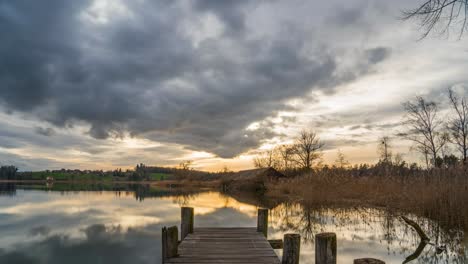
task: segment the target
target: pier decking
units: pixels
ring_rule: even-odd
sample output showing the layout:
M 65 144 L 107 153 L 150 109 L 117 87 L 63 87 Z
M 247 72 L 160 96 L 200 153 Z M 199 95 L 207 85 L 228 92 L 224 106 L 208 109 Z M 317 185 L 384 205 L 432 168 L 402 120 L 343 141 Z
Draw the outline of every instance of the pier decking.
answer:
M 259 264 L 299 264 L 301 239 L 299 234 L 284 234 L 284 240 L 267 240 L 268 230 L 268 209 L 258 209 L 257 222 L 257 228 L 251 228 L 240 227 L 230 228 L 215 227 L 207 228 L 194 228 L 194 208 L 181 207 L 181 233 L 179 242 L 179 229 L 175 226 L 162 228 L 162 263 L 166 264 L 199 263 L 212 263 L 235 264 L 246 263 Z M 337 242 L 335 233 L 321 233 L 315 235 L 315 264 L 337 264 Z M 354 259 L 354 264 L 386 264 L 382 261 L 370 258 Z M 281 261 L 273 250 L 283 248 Z
M 195 228 L 193 234 L 188 234 L 180 244 L 178 250 L 179 256 L 167 259 L 164 263 L 237 263 L 263 263 L 280 264 L 279 259 L 270 244 L 262 233 L 258 232 L 256 228 Z

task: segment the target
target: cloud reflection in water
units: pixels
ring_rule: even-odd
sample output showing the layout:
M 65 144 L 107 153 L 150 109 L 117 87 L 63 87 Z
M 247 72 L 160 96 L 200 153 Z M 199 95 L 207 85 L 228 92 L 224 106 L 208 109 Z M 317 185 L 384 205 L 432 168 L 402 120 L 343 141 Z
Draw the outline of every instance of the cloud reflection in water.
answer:
M 160 233 L 163 226 L 179 225 L 180 217 L 180 206 L 195 206 L 195 226 L 255 226 L 257 205 L 252 205 L 219 193 L 211 192 L 183 195 L 159 194 L 159 190 L 149 190 L 145 189 L 142 193 L 109 191 L 95 192 L 49 192 L 30 190 L 16 190 L 13 196 L 0 196 L 0 263 L 18 264 L 23 263 L 33 264 L 80 263 L 120 263 L 153 264 L 160 262 Z M 353 258 L 364 257 L 374 257 L 382 259 L 389 263 L 400 263 L 416 249 L 419 241 L 409 228 L 392 215 L 382 210 L 365 208 L 308 208 L 295 204 L 290 205 L 282 204 L 271 210 L 269 238 L 281 238 L 286 232 L 300 232 L 303 239 L 301 250 L 301 264 L 314 264 L 314 235 L 319 232 L 329 231 L 338 233 L 338 263 L 352 263 Z M 462 243 L 455 247 L 463 252 L 458 256 L 451 250 L 449 255 L 434 256 L 432 248 L 426 247 L 420 258 L 413 263 L 433 263 L 444 260 L 450 263 L 465 263 L 467 252 Z

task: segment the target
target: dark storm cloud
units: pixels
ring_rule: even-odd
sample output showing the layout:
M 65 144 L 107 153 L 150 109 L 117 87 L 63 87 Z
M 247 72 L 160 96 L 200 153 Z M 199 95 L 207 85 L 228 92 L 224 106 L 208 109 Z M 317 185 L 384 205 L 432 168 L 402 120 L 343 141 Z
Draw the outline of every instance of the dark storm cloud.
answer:
M 328 20 L 333 23 L 339 26 L 343 27 L 347 27 L 351 25 L 366 23 L 362 21 L 364 16 L 362 6 L 355 6 L 357 7 L 349 8 L 341 8 L 337 11 L 339 12 L 334 12 L 329 18 Z
M 370 30 L 374 28 L 372 25 L 377 23 L 376 17 L 380 20 L 391 19 L 393 18 L 384 15 L 389 13 L 389 5 L 382 4 L 382 2 L 374 1 L 367 1 L 355 1 L 344 4 L 340 1 L 334 4 L 332 11 L 328 13 L 330 14 L 326 19 L 326 21 L 338 27 L 349 29 L 355 29 L 357 28 L 364 31 Z M 403 6 L 401 3 L 397 3 L 401 6 Z
M 29 235 L 34 236 L 44 236 L 48 235 L 51 231 L 51 229 L 50 227 L 41 225 L 42 226 L 36 226 L 29 230 Z
M 382 61 L 387 58 L 390 54 L 391 50 L 387 48 L 381 47 L 377 47 L 379 48 L 375 48 L 367 50 L 366 49 L 366 53 L 368 56 L 368 61 L 374 64 L 378 63 Z
M 70 167 L 68 168 L 75 166 L 75 164 L 55 161 L 57 160 L 42 158 L 30 158 L 6 152 L 0 151 L 0 157 L 1 165 L 13 165 L 21 169 L 22 171 L 35 170 L 46 168 L 52 168 L 56 169 Z
M 245 29 L 244 14 L 246 5 L 255 2 L 251 0 L 246 1 L 230 0 L 221 1 L 215 0 L 195 0 L 194 5 L 197 10 L 205 12 L 210 12 L 216 15 L 224 24 L 230 32 L 241 32 Z
M 8 143 L 12 146 L 20 147 L 28 145 L 37 147 L 45 150 L 49 148 L 58 149 L 79 148 L 85 151 L 88 149 L 95 149 L 97 144 L 97 140 L 86 140 L 79 136 L 60 134 L 53 128 L 45 128 L 38 126 L 32 129 L 22 126 L 16 126 L 0 121 L 0 143 L 2 147 L 4 143 Z M 101 144 L 102 148 L 105 144 Z
M 90 22 L 89 18 L 96 15 L 88 9 L 93 1 L 82 0 L 70 2 L 51 0 L 46 5 L 38 1 L 24 0 L 10 1 L 0 0 L 0 35 L 5 36 L 0 45 L 0 101 L 8 111 L 18 111 L 31 114 L 56 126 L 67 126 L 81 120 L 91 125 L 89 135 L 100 140 L 126 133 L 159 141 L 182 144 L 191 149 L 211 152 L 223 157 L 231 157 L 257 146 L 264 140 L 275 135 L 269 126 L 252 131 L 244 130 L 250 123 L 274 116 L 281 110 L 292 110 L 284 104 L 288 99 L 306 96 L 312 89 L 325 89 L 332 93 L 335 86 L 355 79 L 370 72 L 376 64 L 387 58 L 389 50 L 383 47 L 364 49 L 357 53 L 356 63 L 345 69 L 338 67 L 340 57 L 324 45 L 311 51 L 302 31 L 303 24 L 292 25 L 299 34 L 284 34 L 293 31 L 280 30 L 261 37 L 249 35 L 251 26 L 246 23 L 247 9 L 253 7 L 251 2 L 198 0 L 188 9 L 178 1 L 123 1 L 129 15 L 112 14 L 107 23 Z M 213 13 L 226 27 L 221 37 L 204 39 L 196 46 L 186 27 L 201 20 L 206 13 Z M 35 129 L 40 134 L 50 135 L 49 130 Z
M 53 136 L 55 134 L 55 130 L 54 129 L 49 127 L 47 128 L 40 127 L 36 127 L 35 130 L 36 133 L 44 136 Z

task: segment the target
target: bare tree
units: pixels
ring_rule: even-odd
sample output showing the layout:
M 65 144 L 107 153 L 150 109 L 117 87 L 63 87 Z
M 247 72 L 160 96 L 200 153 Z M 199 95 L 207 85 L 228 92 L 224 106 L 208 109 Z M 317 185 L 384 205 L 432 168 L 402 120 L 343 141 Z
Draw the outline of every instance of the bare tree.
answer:
M 190 170 L 193 163 L 193 161 L 191 160 L 184 160 L 186 161 L 181 161 L 183 162 L 179 163 L 179 168 L 183 170 Z
M 448 88 L 448 94 L 452 108 L 455 112 L 455 116 L 448 121 L 448 129 L 451 136 L 451 142 L 455 144 L 462 155 L 463 164 L 467 164 L 468 144 L 468 105 L 465 98 L 459 98 L 453 90 L 454 89 Z
M 391 148 L 390 139 L 388 136 L 384 136 L 379 139 L 378 152 L 380 157 L 380 161 L 384 163 L 388 164 L 392 162 L 392 155 Z
M 347 161 L 345 156 L 339 148 L 337 155 L 337 159 L 335 160 L 335 164 L 340 168 L 344 168 L 348 166 L 349 165 L 349 161 L 348 160 Z
M 421 154 L 425 154 L 429 153 L 431 157 L 431 162 L 434 166 L 439 152 L 448 140 L 447 134 L 442 131 L 443 126 L 443 122 L 438 116 L 438 108 L 436 102 L 427 102 L 423 97 L 417 96 L 414 101 L 409 101 L 403 104 L 406 111 L 406 119 L 404 123 L 409 127 L 409 131 L 404 134 L 406 138 L 414 142 L 417 145 L 415 149 L 421 152 Z
M 278 168 L 279 163 L 278 156 L 276 149 L 271 149 L 265 151 L 258 156 L 254 158 L 254 166 L 257 168 L 267 168 L 269 167 Z
M 232 169 L 231 171 L 227 165 L 224 165 L 221 171 L 221 173 L 226 173 L 224 174 L 232 172 Z
M 281 159 L 281 166 L 283 170 L 287 170 L 292 168 L 293 167 L 294 155 L 294 147 L 290 145 L 285 145 L 287 144 L 277 147 L 277 151 Z
M 429 159 L 430 153 L 428 147 L 425 145 L 416 145 L 414 148 L 415 150 L 419 152 L 423 155 L 427 170 L 430 166 L 430 157 Z
M 442 29 L 441 34 L 448 33 L 451 27 L 458 24 L 460 32 L 458 37 L 461 37 L 468 27 L 467 23 L 468 15 L 468 0 L 427 0 L 418 7 L 414 9 L 405 11 L 403 13 L 403 19 L 419 19 L 423 32 L 421 39 L 427 37 L 438 25 L 442 25 Z
M 296 162 L 300 165 L 299 166 L 305 169 L 311 169 L 314 161 L 320 158 L 321 154 L 321 150 L 324 145 L 319 138 L 315 132 L 303 130 L 300 134 L 296 141 L 294 145 L 294 150 L 296 158 Z
M 394 156 L 394 160 L 393 164 L 397 166 L 401 166 L 405 165 L 405 160 L 404 162 L 403 154 L 401 153 L 396 153 Z

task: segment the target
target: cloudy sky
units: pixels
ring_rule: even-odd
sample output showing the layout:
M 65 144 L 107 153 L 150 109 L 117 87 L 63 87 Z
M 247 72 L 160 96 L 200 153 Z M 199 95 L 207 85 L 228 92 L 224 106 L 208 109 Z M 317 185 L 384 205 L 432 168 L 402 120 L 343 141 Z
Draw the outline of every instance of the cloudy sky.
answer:
M 377 159 L 377 138 L 383 135 L 394 136 L 402 129 L 399 125 L 403 114 L 401 103 L 420 94 L 445 104 L 444 90 L 455 85 L 462 93 L 468 80 L 468 38 L 433 35 L 421 41 L 417 23 L 399 20 L 402 10 L 417 6 L 420 1 L 349 0 L 329 1 L 291 0 L 220 1 L 216 0 L 80 0 L 68 1 L 0 0 L 0 164 L 14 164 L 24 170 L 67 168 L 102 168 L 131 167 L 138 163 L 172 165 L 188 159 L 194 160 L 197 168 L 216 171 L 226 165 L 232 169 L 252 168 L 252 155 L 277 144 L 288 142 L 302 129 L 314 129 L 326 143 L 324 161 L 332 163 L 339 148 L 352 163 L 373 162 Z M 418 161 L 418 156 L 410 152 L 411 143 L 394 138 L 394 151 L 404 153 L 406 159 Z

